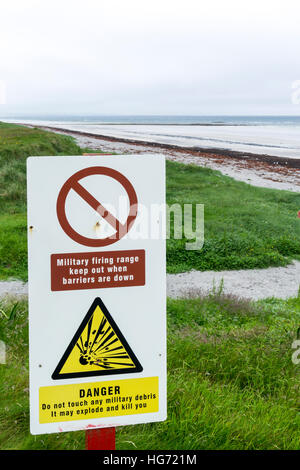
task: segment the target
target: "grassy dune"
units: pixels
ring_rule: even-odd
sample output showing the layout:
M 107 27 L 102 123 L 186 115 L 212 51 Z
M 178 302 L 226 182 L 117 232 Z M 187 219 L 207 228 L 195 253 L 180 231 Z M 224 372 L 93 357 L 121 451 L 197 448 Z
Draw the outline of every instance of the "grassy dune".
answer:
M 167 422 L 123 427 L 117 430 L 117 449 L 300 449 L 299 385 L 299 366 L 293 365 L 291 346 L 300 322 L 300 297 L 284 300 L 271 299 L 254 303 L 224 296 L 220 290 L 204 298 L 176 300 L 168 300 L 168 418 Z M 170 239 L 167 244 L 167 264 L 169 272 L 178 272 L 190 269 L 213 270 L 263 267 L 284 265 L 294 258 L 300 258 L 300 220 L 296 218 L 300 205 L 300 194 L 252 187 L 205 168 L 167 162 L 167 200 L 169 204 L 198 203 L 205 204 L 205 244 L 200 252 L 185 251 L 185 240 Z M 12 277 L 27 279 L 25 160 L 28 155 L 74 155 L 82 153 L 71 138 L 34 129 L 29 129 L 0 123 L 0 280 Z M 0 449 L 84 449 L 84 432 L 65 433 L 37 436 L 29 435 L 28 378 L 28 319 L 27 304 L 24 300 L 17 304 L 8 300 L 0 302 L 0 338 L 7 344 L 7 365 L 0 365 Z
M 26 208 L 26 160 L 28 156 L 41 155 L 78 155 L 82 152 L 70 137 L 40 130 L 36 128 L 32 129 L 20 126 L 0 122 L 0 192 L 1 196 L 0 203 L 0 214 L 14 214 L 20 212 L 25 212 Z
M 297 212 L 300 208 L 300 194 L 285 191 L 268 189 L 255 187 L 222 175 L 220 172 L 205 168 L 168 162 L 167 167 L 167 200 L 169 204 L 198 203 L 204 204 L 205 222 L 205 241 L 202 251 L 185 251 L 186 240 L 169 240 L 167 253 L 168 271 L 173 273 L 187 271 L 191 269 L 203 270 L 225 270 L 262 268 L 285 265 L 293 258 L 300 258 L 300 221 L 297 217 Z
M 300 297 L 286 301 L 272 300 L 251 303 L 224 296 L 218 292 L 205 298 L 168 301 L 168 418 L 166 422 L 117 428 L 117 449 L 300 449 L 299 380 L 299 366 L 294 365 L 291 360 L 292 351 L 291 346 L 300 322 Z M 28 342 L 27 305 L 23 301 L 13 310 L 13 303 L 2 304 L 0 314 L 0 336 L 8 346 L 7 366 L 0 366 L 0 449 L 84 449 L 84 432 L 77 432 L 35 436 L 29 435 L 28 382 Z

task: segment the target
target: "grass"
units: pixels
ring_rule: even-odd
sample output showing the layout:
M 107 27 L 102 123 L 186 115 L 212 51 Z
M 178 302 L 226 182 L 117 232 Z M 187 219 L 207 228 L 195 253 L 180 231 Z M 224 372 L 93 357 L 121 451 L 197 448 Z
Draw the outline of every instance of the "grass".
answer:
M 0 192 L 1 196 L 0 203 L 0 214 L 14 214 L 26 211 L 26 160 L 28 156 L 33 156 L 38 155 L 42 156 L 61 155 L 77 155 L 81 154 L 81 150 L 75 143 L 71 137 L 57 134 L 34 128 L 29 128 L 0 122 Z
M 168 271 L 173 273 L 187 271 L 193 269 L 202 270 L 223 270 L 263 268 L 271 266 L 283 266 L 293 259 L 300 258 L 300 221 L 297 217 L 297 212 L 300 208 L 300 194 L 286 191 L 261 188 L 255 187 L 223 175 L 217 171 L 192 165 L 185 165 L 171 162 L 167 162 L 167 200 L 169 204 L 204 204 L 205 222 L 205 242 L 201 251 L 187 251 L 185 248 L 186 238 L 179 240 L 174 239 L 168 240 L 167 259 Z
M 253 303 L 226 296 L 217 292 L 206 297 L 193 299 L 168 300 L 168 418 L 166 422 L 117 428 L 117 449 L 294 449 L 300 449 L 299 365 L 294 365 L 291 360 L 292 351 L 291 346 L 300 322 L 300 297 L 287 300 L 270 299 Z M 21 301 L 13 311 L 13 304 L 7 301 L 1 305 L 0 322 L 0 338 L 6 342 L 8 349 L 7 365 L 0 365 L 0 449 L 84 449 L 84 432 L 77 432 L 35 436 L 29 435 L 28 382 L 28 345 L 27 304 Z
M 169 205 L 189 203 L 205 205 L 205 242 L 201 251 L 187 251 L 185 248 L 186 238 L 180 240 L 172 238 L 167 242 L 167 268 L 170 273 L 183 272 L 193 269 L 204 270 L 247 269 L 286 265 L 293 259 L 300 259 L 300 219 L 296 218 L 300 205 L 300 195 L 296 193 L 254 187 L 225 176 L 219 172 L 191 165 L 186 165 L 167 161 L 167 201 Z M 32 129 L 0 122 L 0 279 L 18 278 L 27 280 L 26 202 L 26 185 L 25 166 L 26 158 L 30 155 L 74 155 L 99 151 L 79 148 L 71 137 L 52 133 L 37 129 Z

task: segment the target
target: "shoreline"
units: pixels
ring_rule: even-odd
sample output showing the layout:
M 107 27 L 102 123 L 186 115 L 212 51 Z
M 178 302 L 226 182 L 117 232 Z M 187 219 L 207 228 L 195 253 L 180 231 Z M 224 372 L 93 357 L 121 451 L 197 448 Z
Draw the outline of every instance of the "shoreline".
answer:
M 291 191 L 294 192 L 300 192 L 300 159 L 292 159 L 254 154 L 246 154 L 218 149 L 214 151 L 210 149 L 199 149 L 185 148 L 163 144 L 122 139 L 60 128 L 22 123 L 16 124 L 32 128 L 36 127 L 46 131 L 68 135 L 73 137 L 81 148 L 88 148 L 106 153 L 162 153 L 170 160 L 185 164 L 193 164 L 219 171 L 225 175 L 254 186 Z

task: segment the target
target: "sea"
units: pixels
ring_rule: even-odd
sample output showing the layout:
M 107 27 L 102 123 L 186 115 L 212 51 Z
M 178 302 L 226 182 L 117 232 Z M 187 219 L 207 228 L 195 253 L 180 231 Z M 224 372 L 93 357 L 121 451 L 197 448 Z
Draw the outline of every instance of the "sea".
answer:
M 85 115 L 71 115 L 31 116 L 21 116 L 0 117 L 2 121 L 46 126 L 115 138 L 145 142 L 171 145 L 184 148 L 234 151 L 257 154 L 300 159 L 300 116 L 233 116 L 149 115 L 130 115 L 124 116 L 95 115 L 91 116 Z

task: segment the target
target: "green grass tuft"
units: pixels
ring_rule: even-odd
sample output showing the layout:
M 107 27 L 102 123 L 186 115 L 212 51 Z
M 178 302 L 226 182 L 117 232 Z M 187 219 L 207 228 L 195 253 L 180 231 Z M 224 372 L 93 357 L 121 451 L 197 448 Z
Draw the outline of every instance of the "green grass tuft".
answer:
M 182 272 L 194 269 L 201 270 L 250 269 L 286 265 L 293 259 L 300 259 L 300 219 L 296 217 L 300 206 L 300 195 L 296 193 L 254 187 L 234 180 L 210 169 L 167 161 L 167 201 L 168 205 L 189 203 L 205 205 L 205 240 L 203 248 L 198 251 L 187 251 L 185 247 L 186 239 L 178 240 L 173 237 L 167 241 L 167 268 L 170 273 Z M 0 244 L 0 280 L 15 277 L 27 280 L 26 218 L 26 177 L 25 170 L 26 158 L 31 155 L 77 155 L 85 152 L 90 153 L 91 149 L 80 149 L 71 137 L 9 124 L 0 123 L 0 223 L 1 227 Z
M 300 367 L 291 362 L 292 346 L 300 320 L 300 299 L 279 300 L 273 299 L 251 302 L 219 294 L 212 294 L 206 297 L 194 299 L 168 300 L 168 418 L 166 422 L 117 428 L 117 449 L 284 449 L 300 449 L 299 380 Z M 7 301 L 0 306 L 0 337 L 7 345 L 7 365 L 0 365 L 0 449 L 84 449 L 84 432 L 78 432 L 33 436 L 29 434 L 28 385 L 28 340 L 27 307 L 26 302 L 20 301 L 14 309 L 15 302 Z

